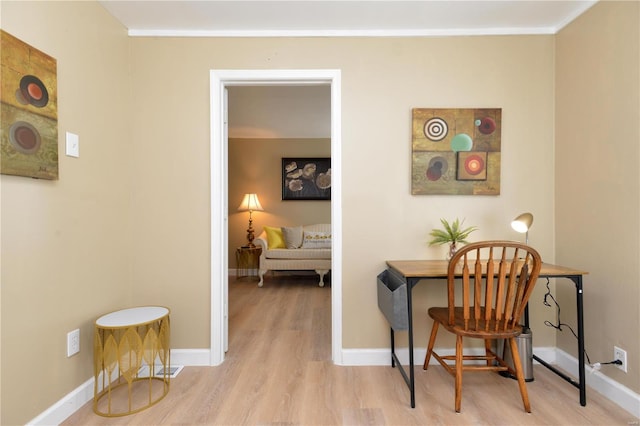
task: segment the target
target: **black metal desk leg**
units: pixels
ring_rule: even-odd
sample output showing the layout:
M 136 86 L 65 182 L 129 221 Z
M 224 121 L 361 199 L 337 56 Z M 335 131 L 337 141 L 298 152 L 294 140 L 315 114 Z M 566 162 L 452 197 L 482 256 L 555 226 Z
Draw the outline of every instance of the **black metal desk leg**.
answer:
M 395 339 L 394 332 L 393 328 L 390 327 L 390 333 L 391 353 L 391 366 L 394 367 L 395 367 L 395 357 L 394 359 L 395 353 Z
M 583 313 L 583 298 L 582 275 L 570 277 L 575 282 L 576 290 L 577 316 L 578 342 L 579 379 L 580 402 L 581 406 L 586 406 L 586 386 L 585 371 L 584 348 L 585 344 L 584 340 Z
M 414 283 L 410 278 L 407 282 L 407 286 L 408 330 L 409 361 L 409 367 L 410 385 L 409 383 L 411 398 L 411 407 L 415 409 L 415 385 L 414 362 L 413 330 L 412 309 L 412 290 Z

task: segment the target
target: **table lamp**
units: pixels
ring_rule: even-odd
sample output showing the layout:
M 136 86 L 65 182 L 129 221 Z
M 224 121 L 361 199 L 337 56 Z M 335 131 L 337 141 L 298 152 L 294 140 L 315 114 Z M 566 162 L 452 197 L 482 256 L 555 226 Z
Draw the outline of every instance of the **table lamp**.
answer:
M 249 211 L 249 222 L 247 232 L 248 247 L 254 248 L 256 246 L 253 244 L 254 236 L 254 231 L 252 227 L 252 211 L 262 211 L 264 210 L 259 201 L 257 194 L 253 193 L 246 193 L 244 197 L 239 207 L 238 206 L 238 211 Z
M 525 240 L 525 244 L 528 245 L 528 231 L 532 225 L 533 219 L 533 215 L 530 213 L 522 213 L 514 219 L 511 223 L 512 228 L 516 231 L 520 233 L 526 233 Z

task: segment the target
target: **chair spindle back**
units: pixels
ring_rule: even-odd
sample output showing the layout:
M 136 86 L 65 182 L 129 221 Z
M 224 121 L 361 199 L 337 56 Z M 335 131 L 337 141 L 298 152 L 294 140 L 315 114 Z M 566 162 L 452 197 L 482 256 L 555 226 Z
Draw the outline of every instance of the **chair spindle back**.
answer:
M 461 299 L 465 329 L 479 331 L 505 331 L 517 327 L 538 277 L 542 262 L 540 256 L 536 250 L 522 243 L 511 241 L 483 241 L 464 246 L 450 260 L 448 268 L 448 305 L 450 326 L 455 322 L 455 312 L 457 299 Z M 456 276 L 461 277 L 460 295 L 456 298 Z

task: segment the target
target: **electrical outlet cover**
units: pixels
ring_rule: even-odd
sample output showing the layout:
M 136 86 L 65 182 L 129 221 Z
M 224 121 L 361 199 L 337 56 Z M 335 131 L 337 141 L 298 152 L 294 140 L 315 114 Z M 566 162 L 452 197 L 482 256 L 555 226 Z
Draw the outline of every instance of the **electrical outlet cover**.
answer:
M 80 331 L 81 330 L 77 329 L 72 331 L 67 334 L 67 358 L 72 356 L 80 351 Z
M 617 368 L 625 372 L 626 374 L 627 370 L 627 355 L 626 351 L 616 346 L 614 346 L 614 360 L 618 360 L 622 361 L 622 365 L 615 365 Z

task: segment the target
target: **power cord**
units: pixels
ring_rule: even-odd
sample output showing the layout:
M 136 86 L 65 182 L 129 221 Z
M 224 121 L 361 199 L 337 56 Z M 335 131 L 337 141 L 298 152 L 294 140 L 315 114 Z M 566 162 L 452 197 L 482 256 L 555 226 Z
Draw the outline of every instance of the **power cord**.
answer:
M 577 340 L 578 336 L 570 325 L 561 322 L 560 317 L 560 306 L 554 297 L 551 293 L 550 287 L 550 279 L 546 277 L 546 285 L 547 291 L 544 297 L 543 302 L 545 306 L 552 307 L 548 300 L 551 299 L 556 307 L 556 316 L 557 320 L 556 325 L 545 319 L 544 324 L 550 327 L 554 328 L 559 331 L 564 331 L 562 327 L 565 326 L 570 330 Z M 621 361 L 618 360 L 607 363 L 597 363 L 593 365 L 599 364 L 598 370 L 602 364 L 613 364 L 622 363 Z M 588 354 L 585 348 L 584 353 L 588 364 L 591 365 L 591 363 Z
M 601 366 L 604 365 L 614 364 L 615 365 L 622 365 L 623 362 L 620 360 L 613 360 L 615 361 L 605 362 L 603 363 L 597 362 L 591 365 L 594 371 L 600 370 Z

